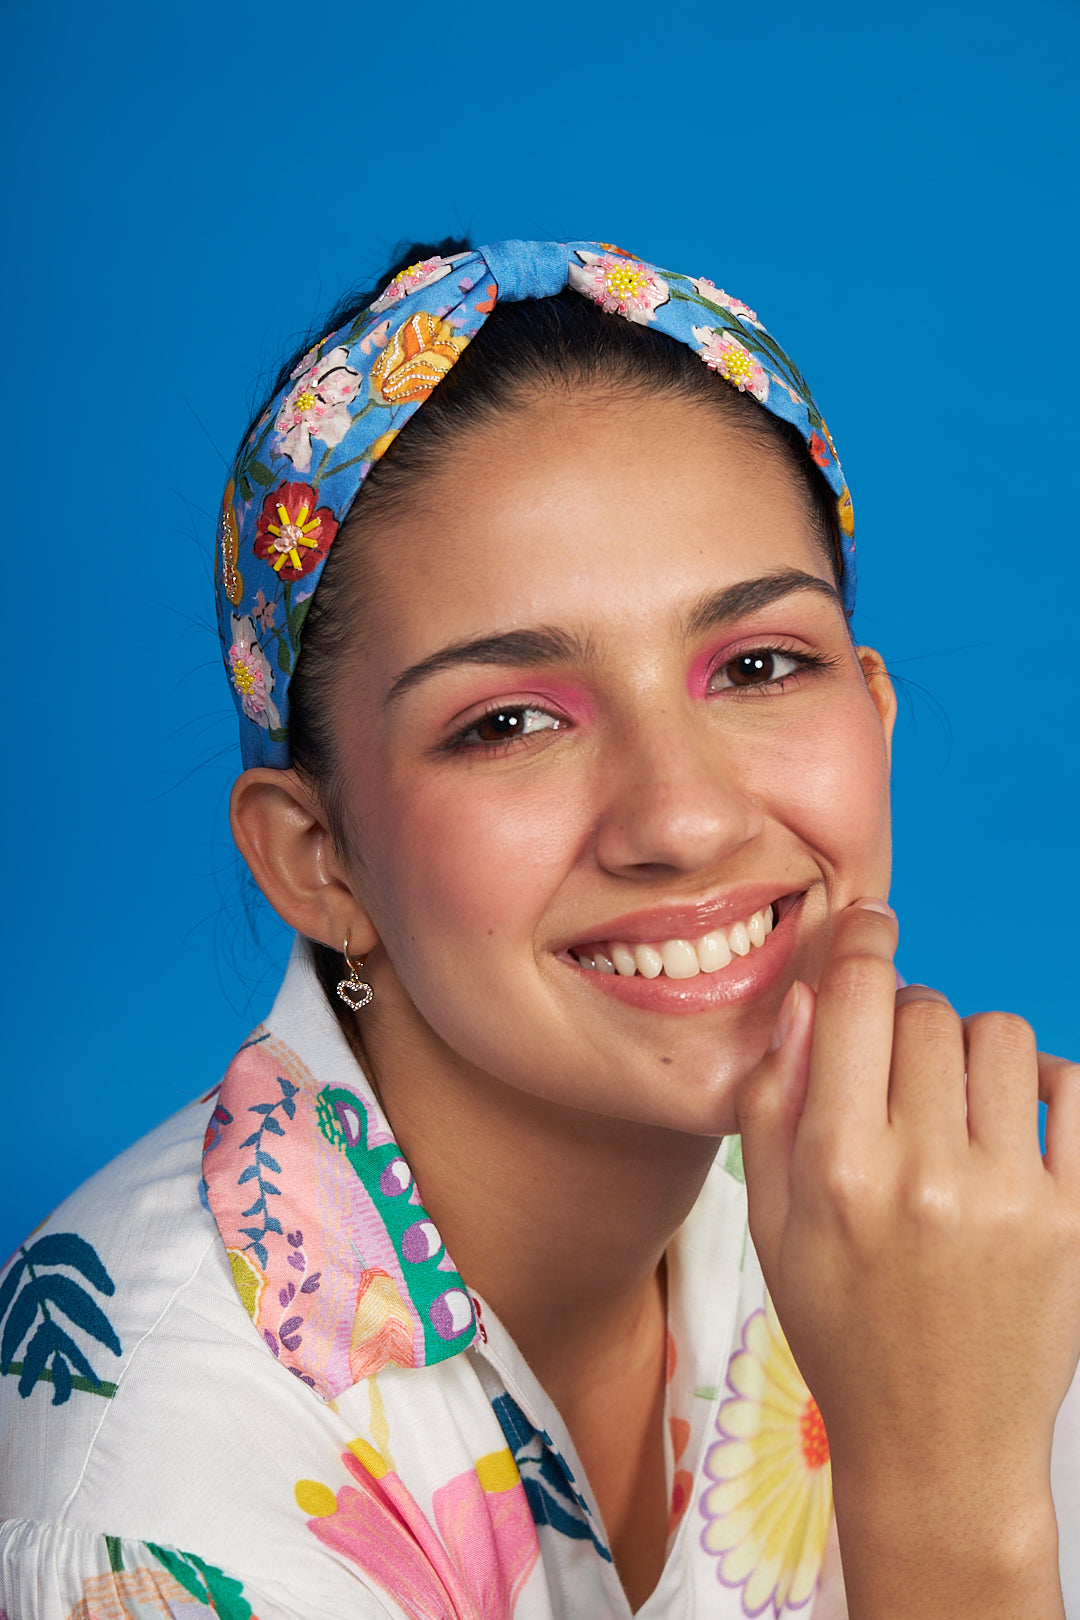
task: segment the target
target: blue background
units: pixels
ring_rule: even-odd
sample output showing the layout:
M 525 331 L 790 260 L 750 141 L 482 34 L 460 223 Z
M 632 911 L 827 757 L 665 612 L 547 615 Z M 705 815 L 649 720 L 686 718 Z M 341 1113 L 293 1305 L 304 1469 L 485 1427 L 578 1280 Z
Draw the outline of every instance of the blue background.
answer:
M 706 274 L 759 310 L 808 375 L 834 432 L 854 494 L 860 545 L 859 636 L 879 645 L 904 683 L 896 752 L 896 880 L 903 971 L 941 986 L 963 1011 L 1006 1005 L 1031 1019 L 1045 1048 L 1080 1055 L 1073 930 L 1078 896 L 1076 723 L 1077 81 L 1080 10 L 1071 0 L 911 0 L 902 7 L 799 3 L 519 7 L 186 0 L 181 8 L 123 1 L 7 0 L 1 20 L 9 171 L 3 289 L 9 369 L 2 405 L 7 922 L 0 1256 L 104 1159 L 213 1082 L 273 991 L 286 941 L 265 914 L 253 934 L 224 812 L 236 755 L 234 720 L 213 637 L 208 558 L 225 465 L 260 384 L 295 338 L 350 285 L 376 275 L 401 237 L 604 237 L 685 272 Z

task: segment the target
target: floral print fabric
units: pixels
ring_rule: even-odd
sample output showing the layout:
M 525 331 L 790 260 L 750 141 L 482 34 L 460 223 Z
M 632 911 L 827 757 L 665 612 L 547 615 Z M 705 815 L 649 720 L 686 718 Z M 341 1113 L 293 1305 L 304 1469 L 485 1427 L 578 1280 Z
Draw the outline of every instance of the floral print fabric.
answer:
M 238 713 L 244 764 L 288 766 L 288 686 L 300 650 L 304 618 L 334 538 L 369 470 L 458 359 L 499 301 L 552 296 L 569 286 L 613 315 L 653 327 L 691 348 L 720 377 L 798 428 L 837 498 L 837 530 L 846 605 L 855 597 L 852 505 L 830 435 L 801 374 L 751 308 L 707 279 L 660 269 L 611 244 L 509 241 L 453 256 L 427 259 L 402 271 L 358 319 L 316 343 L 265 413 L 242 448 L 222 501 L 215 566 L 219 623 L 225 664 Z
M 630 1620 L 601 1515 L 565 1424 L 494 1313 L 456 1269 L 422 1203 L 409 1167 L 324 998 L 306 946 L 299 944 L 272 1013 L 236 1056 L 219 1087 L 154 1132 L 71 1197 L 0 1273 L 0 1610 L 11 1620 L 184 1620 L 211 1614 L 234 1620 Z M 771 1314 L 747 1231 L 738 1142 L 726 1144 L 691 1215 L 668 1250 L 669 1345 L 665 1419 L 669 1533 L 666 1567 L 642 1620 L 731 1619 L 748 1615 L 842 1617 L 843 1605 L 817 1609 L 830 1509 L 827 1449 L 811 1403 Z

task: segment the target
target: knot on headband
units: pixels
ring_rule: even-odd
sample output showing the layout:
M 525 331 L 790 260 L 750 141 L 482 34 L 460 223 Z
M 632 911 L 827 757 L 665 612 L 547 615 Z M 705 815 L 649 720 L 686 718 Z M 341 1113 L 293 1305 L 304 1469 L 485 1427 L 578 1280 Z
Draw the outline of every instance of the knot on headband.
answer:
M 750 308 L 708 281 L 660 269 L 608 244 L 507 241 L 444 258 L 429 258 L 401 272 L 356 320 L 316 342 L 269 405 L 242 448 L 223 498 L 215 560 L 218 619 L 225 663 L 238 712 L 244 766 L 289 767 L 288 687 L 300 650 L 303 622 L 334 538 L 371 467 L 458 359 L 498 303 L 555 296 L 568 285 L 612 314 L 653 327 L 687 346 L 732 386 L 753 395 L 768 412 L 796 426 L 837 498 L 837 523 L 845 607 L 853 606 L 855 580 L 852 505 L 831 437 L 801 374 Z

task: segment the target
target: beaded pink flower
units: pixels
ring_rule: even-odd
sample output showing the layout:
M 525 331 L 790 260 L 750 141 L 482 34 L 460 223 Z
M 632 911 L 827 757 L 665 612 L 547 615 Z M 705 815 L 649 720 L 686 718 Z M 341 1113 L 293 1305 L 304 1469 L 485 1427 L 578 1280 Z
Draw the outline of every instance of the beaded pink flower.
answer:
M 355 399 L 361 380 L 359 371 L 347 364 L 348 350 L 339 346 L 317 359 L 301 376 L 282 403 L 275 421 L 273 447 L 276 453 L 287 457 L 299 472 L 308 472 L 311 466 L 313 438 L 328 447 L 338 445 L 351 427 L 352 416 L 348 408 L 349 402 Z
M 370 307 L 371 312 L 380 313 L 417 290 L 439 280 L 448 274 L 453 267 L 454 259 L 444 259 L 439 255 L 414 263 L 396 275 Z
M 581 266 L 569 264 L 569 282 L 579 292 L 595 301 L 608 313 L 617 313 L 638 324 L 645 324 L 653 319 L 654 311 L 670 299 L 668 285 L 653 268 L 635 259 L 596 255 L 578 248 L 576 256 L 583 262 Z
M 231 615 L 231 642 L 227 654 L 229 673 L 245 715 L 260 727 L 277 729 L 280 725 L 279 712 L 271 697 L 274 685 L 274 674 L 269 662 L 259 645 L 254 623 L 250 617 Z
M 740 391 L 749 392 L 763 404 L 767 400 L 770 386 L 768 376 L 754 356 L 728 331 L 695 326 L 691 329 L 699 345 L 697 351 L 707 365 Z

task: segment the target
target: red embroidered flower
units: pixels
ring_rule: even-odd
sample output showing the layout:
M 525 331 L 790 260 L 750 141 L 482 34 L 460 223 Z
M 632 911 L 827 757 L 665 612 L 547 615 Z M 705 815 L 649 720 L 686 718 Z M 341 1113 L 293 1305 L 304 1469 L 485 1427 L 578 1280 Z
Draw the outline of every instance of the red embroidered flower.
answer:
M 829 448 L 825 441 L 816 431 L 812 431 L 809 446 L 811 456 L 820 468 L 828 467 L 832 459 Z
M 257 524 L 253 547 L 256 556 L 269 563 L 283 581 L 292 582 L 311 572 L 322 562 L 337 532 L 338 524 L 328 507 L 316 507 L 317 495 L 313 488 L 305 484 L 285 482 L 265 498 Z

